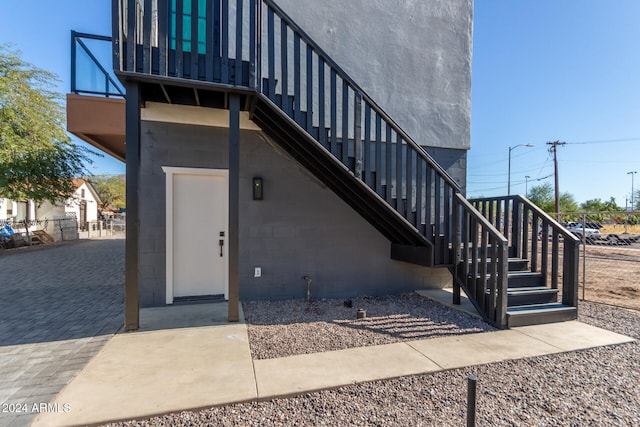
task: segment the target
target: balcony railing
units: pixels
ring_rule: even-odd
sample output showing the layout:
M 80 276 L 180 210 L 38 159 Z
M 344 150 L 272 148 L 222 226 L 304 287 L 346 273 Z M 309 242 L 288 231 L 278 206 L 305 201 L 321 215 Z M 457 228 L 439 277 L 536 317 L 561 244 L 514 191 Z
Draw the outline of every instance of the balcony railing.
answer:
M 193 80 L 257 89 L 260 81 L 259 46 L 258 41 L 261 1 L 248 0 L 113 0 L 113 60 L 114 68 L 121 73 L 132 73 Z
M 71 31 L 71 93 L 82 95 L 125 98 L 124 90 L 113 74 L 112 67 L 107 65 L 110 61 L 111 37 L 86 34 Z

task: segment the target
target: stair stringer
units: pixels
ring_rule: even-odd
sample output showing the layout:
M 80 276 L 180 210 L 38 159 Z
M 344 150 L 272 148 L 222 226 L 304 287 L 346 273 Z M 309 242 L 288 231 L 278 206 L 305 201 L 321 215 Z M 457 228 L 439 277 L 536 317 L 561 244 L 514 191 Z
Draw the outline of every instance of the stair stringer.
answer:
M 261 128 L 263 132 L 337 195 L 373 226 L 393 244 L 430 248 L 433 244 L 381 197 L 353 174 L 346 166 L 339 161 L 324 147 L 303 129 L 267 97 L 258 93 L 255 97 L 250 113 L 250 119 Z

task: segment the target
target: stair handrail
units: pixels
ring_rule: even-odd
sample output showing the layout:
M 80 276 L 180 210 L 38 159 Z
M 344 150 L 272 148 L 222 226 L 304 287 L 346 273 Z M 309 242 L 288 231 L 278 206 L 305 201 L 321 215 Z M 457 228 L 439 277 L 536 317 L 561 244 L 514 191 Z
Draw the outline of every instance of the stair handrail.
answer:
M 497 327 L 502 328 L 507 327 L 508 257 L 508 239 L 479 211 L 466 199 L 460 193 L 456 193 L 454 197 L 453 216 L 454 234 L 453 238 L 454 258 L 454 265 L 451 269 L 453 275 L 454 303 L 460 304 L 460 288 L 464 289 L 465 293 L 478 312 L 490 323 Z
M 376 113 L 380 115 L 385 121 L 391 125 L 394 129 L 405 141 L 411 145 L 413 149 L 427 161 L 431 167 L 438 171 L 448 184 L 452 186 L 456 192 L 462 191 L 459 184 L 417 143 L 401 128 L 399 124 L 384 111 L 351 76 L 347 73 L 298 25 L 272 0 L 262 0 L 262 2 L 268 5 L 294 32 L 299 34 L 302 40 L 315 51 L 318 56 L 322 58 L 325 63 L 335 70 L 342 80 L 346 81 L 354 90 L 358 91 L 364 100 L 369 103 Z M 257 87 L 258 91 L 262 92 L 261 87 Z M 262 17 L 258 17 L 259 23 Z
M 543 274 L 546 286 L 555 289 L 559 288 L 559 276 L 562 271 L 562 303 L 569 306 L 577 307 L 578 290 L 578 268 L 580 239 L 527 198 L 521 195 L 514 195 L 503 197 L 493 197 L 472 199 L 468 201 L 473 205 L 495 225 L 498 220 L 503 221 L 502 227 L 498 227 L 510 243 L 510 256 L 525 259 L 530 259 L 530 272 L 539 272 Z M 562 259 L 562 268 L 560 264 L 560 245 L 561 241 L 563 246 Z M 550 268 L 548 258 L 552 258 Z M 537 263 L 540 255 L 541 264 Z M 551 283 L 546 283 L 549 276 Z

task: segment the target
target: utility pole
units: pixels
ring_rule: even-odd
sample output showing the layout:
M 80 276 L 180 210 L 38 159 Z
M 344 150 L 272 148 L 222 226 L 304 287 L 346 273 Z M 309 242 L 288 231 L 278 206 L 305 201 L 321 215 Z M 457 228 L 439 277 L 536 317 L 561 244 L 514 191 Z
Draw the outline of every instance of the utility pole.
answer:
M 559 179 L 558 174 L 557 151 L 557 146 L 559 145 L 561 146 L 566 144 L 566 142 L 554 141 L 552 142 L 547 142 L 548 145 L 550 145 L 549 151 L 553 153 L 554 157 L 554 165 L 555 187 L 555 202 L 556 220 L 559 221 L 559 213 L 560 209 L 559 202 L 560 197 L 559 192 Z
M 637 174 L 637 171 L 629 171 L 631 172 L 626 173 L 631 175 L 631 180 L 632 184 L 631 185 L 631 211 L 633 214 L 635 205 L 634 204 L 634 175 Z

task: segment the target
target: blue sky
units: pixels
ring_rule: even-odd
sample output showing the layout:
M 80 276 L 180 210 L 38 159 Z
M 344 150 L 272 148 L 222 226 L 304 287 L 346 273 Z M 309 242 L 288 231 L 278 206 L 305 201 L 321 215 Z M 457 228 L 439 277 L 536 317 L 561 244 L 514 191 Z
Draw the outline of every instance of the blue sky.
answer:
M 541 181 L 536 180 L 553 174 L 553 163 L 546 142 L 559 140 L 569 143 L 557 149 L 561 192 L 570 192 L 580 201 L 595 198 L 607 199 L 613 195 L 621 207 L 631 192 L 631 177 L 627 172 L 640 169 L 640 0 L 475 0 L 472 90 L 472 133 L 468 169 L 468 196 L 506 195 L 509 145 L 534 144 L 533 148 L 519 147 L 512 150 L 511 193 L 525 194 L 525 176 L 530 176 L 529 187 L 546 181 L 553 183 L 553 176 Z M 640 173 L 635 178 L 636 189 L 640 188 Z
M 511 192 L 525 194 L 525 176 L 530 176 L 529 187 L 547 181 L 552 183 L 553 165 L 546 142 L 560 140 L 569 144 L 558 148 L 560 189 L 574 194 L 578 201 L 614 196 L 622 207 L 631 190 L 631 177 L 626 172 L 640 169 L 640 0 L 475 0 L 472 94 L 472 128 L 468 167 L 468 196 L 507 194 L 507 166 L 509 146 L 533 143 L 533 148 L 519 147 L 512 151 Z M 15 48 L 21 50 L 25 60 L 57 74 L 62 79 L 57 91 L 67 93 L 70 87 L 70 30 L 110 36 L 110 0 L 0 0 L 3 16 L 0 28 L 0 43 L 13 42 Z M 124 173 L 124 164 L 105 155 L 89 169 L 94 173 Z M 636 177 L 636 188 L 640 188 L 640 173 Z

